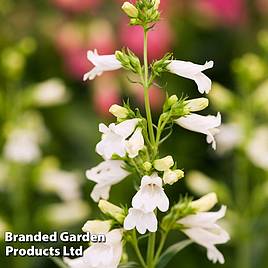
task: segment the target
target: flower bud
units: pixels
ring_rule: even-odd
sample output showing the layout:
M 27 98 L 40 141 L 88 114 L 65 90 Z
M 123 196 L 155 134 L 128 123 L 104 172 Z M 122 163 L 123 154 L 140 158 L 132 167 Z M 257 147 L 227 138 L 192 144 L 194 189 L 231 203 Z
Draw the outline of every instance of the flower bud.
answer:
M 213 180 L 204 174 L 198 171 L 192 171 L 187 174 L 186 181 L 187 186 L 196 194 L 202 196 L 200 195 L 204 195 L 212 191 L 215 191 L 215 184 Z
M 146 161 L 147 162 L 143 163 L 143 167 L 145 171 L 150 171 L 152 167 L 152 164 L 150 162 Z
M 154 166 L 156 170 L 161 171 L 166 171 L 171 168 L 174 164 L 174 162 L 172 156 L 166 156 L 166 157 L 159 159 L 155 160 L 154 162 Z
M 198 211 L 202 212 L 204 211 L 208 211 L 218 202 L 216 193 L 212 192 L 205 195 L 199 199 L 191 202 L 191 207 L 197 210 Z
M 122 4 L 122 9 L 128 16 L 132 18 L 136 18 L 138 15 L 138 11 L 136 7 L 130 3 L 128 2 L 124 2 L 123 6 Z
M 116 220 L 120 223 L 123 223 L 125 217 L 123 209 L 105 200 L 100 200 L 98 204 L 99 209 L 105 214 L 109 215 L 110 216 Z
M 168 105 L 171 106 L 177 102 L 178 102 L 178 97 L 175 95 L 173 95 L 169 97 L 168 100 Z
M 184 177 L 184 172 L 182 170 L 178 169 L 179 170 L 168 170 L 164 172 L 163 179 L 165 184 L 167 184 L 171 185 L 175 183 L 180 179 Z
M 154 7 L 156 9 L 158 9 L 160 4 L 160 0 L 155 0 Z
M 208 106 L 209 102 L 207 98 L 195 98 L 197 99 L 193 99 L 186 101 L 185 100 L 186 107 L 190 112 L 194 112 L 203 110 L 204 109 Z
M 111 227 L 111 221 L 107 220 L 107 221 L 94 220 L 90 220 L 86 222 L 82 228 L 82 231 L 85 232 L 89 232 L 93 234 L 97 234 L 104 233 L 110 232 L 109 231 Z
M 119 119 L 123 119 L 127 118 L 128 114 L 128 109 L 119 105 L 115 104 L 114 104 L 110 107 L 109 112 Z

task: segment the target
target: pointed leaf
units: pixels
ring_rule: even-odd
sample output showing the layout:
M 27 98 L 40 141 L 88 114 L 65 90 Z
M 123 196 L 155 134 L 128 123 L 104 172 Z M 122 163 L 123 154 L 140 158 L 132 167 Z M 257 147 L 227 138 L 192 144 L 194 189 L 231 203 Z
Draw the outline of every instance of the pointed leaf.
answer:
M 182 241 L 175 244 L 171 246 L 161 255 L 157 264 L 157 268 L 164 268 L 175 255 L 183 249 L 192 243 L 192 241 L 188 239 L 183 241 Z

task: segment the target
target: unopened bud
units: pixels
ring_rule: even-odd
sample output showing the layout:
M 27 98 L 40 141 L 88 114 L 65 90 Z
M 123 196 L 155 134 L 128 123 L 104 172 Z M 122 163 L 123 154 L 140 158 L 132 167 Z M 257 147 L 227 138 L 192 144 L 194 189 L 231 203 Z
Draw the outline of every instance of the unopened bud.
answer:
M 195 209 L 200 212 L 209 211 L 218 201 L 216 193 L 212 192 L 213 193 L 209 193 L 197 200 L 191 202 L 191 207 Z
M 82 228 L 82 231 L 85 232 L 90 232 L 92 234 L 98 234 L 105 233 L 109 232 L 109 231 L 111 227 L 111 221 L 107 220 L 107 221 L 94 220 L 90 220 L 86 222 Z
M 98 204 L 99 209 L 105 214 L 109 215 L 110 216 L 116 220 L 120 223 L 123 223 L 125 217 L 123 209 L 105 200 L 100 200 Z
M 152 164 L 150 162 L 146 161 L 147 162 L 143 163 L 143 167 L 145 171 L 150 171 L 152 167 Z
M 161 171 L 165 171 L 171 168 L 174 164 L 174 162 L 172 156 L 166 156 L 166 157 L 159 159 L 155 160 L 154 162 L 154 166 L 156 170 Z
M 160 0 L 155 0 L 154 7 L 156 9 L 158 9 L 160 4 Z
M 127 118 L 128 114 L 128 109 L 119 105 L 115 104 L 114 104 L 110 107 L 109 112 L 119 119 L 123 119 Z
M 138 11 L 136 7 L 132 4 L 128 2 L 124 2 L 123 6 L 122 4 L 122 9 L 128 16 L 132 18 L 136 18 L 138 15 Z
M 175 183 L 180 179 L 184 177 L 184 172 L 182 170 L 178 169 L 179 170 L 168 170 L 164 172 L 163 179 L 165 184 L 167 184 L 171 185 Z
M 168 105 L 171 106 L 176 103 L 178 102 L 178 97 L 175 95 L 173 95 L 169 97 L 168 100 Z
M 186 101 L 185 100 L 186 107 L 190 112 L 194 112 L 203 110 L 204 109 L 208 106 L 209 102 L 210 101 L 206 98 L 195 98 L 197 99 L 193 99 Z

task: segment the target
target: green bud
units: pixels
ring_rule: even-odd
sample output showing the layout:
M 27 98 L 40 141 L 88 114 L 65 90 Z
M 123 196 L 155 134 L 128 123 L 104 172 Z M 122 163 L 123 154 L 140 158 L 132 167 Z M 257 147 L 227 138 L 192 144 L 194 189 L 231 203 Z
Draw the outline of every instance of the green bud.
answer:
M 138 15 L 138 11 L 136 7 L 132 4 L 128 2 L 124 2 L 122 6 L 122 10 L 130 17 L 132 18 L 136 18 Z
M 170 107 L 174 104 L 178 102 L 178 97 L 175 95 L 173 95 L 169 97 L 167 101 L 167 102 Z
M 150 162 L 146 161 L 147 162 L 143 163 L 143 167 L 145 171 L 150 171 L 152 167 L 152 164 Z
M 120 223 L 122 224 L 124 220 L 125 216 L 124 214 L 124 210 L 121 208 L 105 200 L 100 200 L 98 206 L 101 211 L 105 214 L 108 215 L 116 220 Z
M 110 107 L 109 112 L 119 119 L 124 119 L 128 117 L 128 109 L 126 109 L 126 108 L 116 104 L 115 104 Z
M 156 10 L 158 9 L 160 4 L 160 0 L 155 0 L 154 7 Z
M 186 109 L 187 109 L 191 112 L 193 112 L 200 111 L 204 109 L 208 106 L 209 102 L 207 98 L 195 98 L 197 99 L 193 99 L 185 101 L 186 107 L 185 105 Z

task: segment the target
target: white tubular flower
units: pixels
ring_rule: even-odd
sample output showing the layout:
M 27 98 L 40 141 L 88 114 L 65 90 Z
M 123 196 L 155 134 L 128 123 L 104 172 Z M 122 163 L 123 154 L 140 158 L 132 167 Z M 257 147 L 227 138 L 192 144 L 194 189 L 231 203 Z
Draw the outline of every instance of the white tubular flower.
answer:
M 130 174 L 127 171 L 122 168 L 122 166 L 124 162 L 119 160 L 107 160 L 102 162 L 97 166 L 91 169 L 86 171 L 86 176 L 88 179 L 97 183 L 94 187 L 92 192 L 91 195 L 92 199 L 96 202 L 98 202 L 101 198 L 106 200 L 109 198 L 109 194 L 111 186 L 121 181 Z
M 146 230 L 150 231 L 151 232 L 156 232 L 157 230 L 157 220 L 156 215 L 152 212 L 146 212 L 142 210 L 133 208 L 128 209 L 128 214 L 124 221 L 124 229 L 127 230 L 131 230 L 135 228 L 136 226 L 137 231 L 141 234 L 145 234 Z
M 191 131 L 202 133 L 206 135 L 207 135 L 207 143 L 212 143 L 212 146 L 215 151 L 216 147 L 216 142 L 214 136 L 214 135 L 218 133 L 220 131 L 216 128 L 219 127 L 221 123 L 221 116 L 218 112 L 217 116 L 207 115 L 209 116 L 204 116 L 196 114 L 192 114 L 176 119 L 175 122 L 176 123 L 182 127 Z
M 240 125 L 236 123 L 228 123 L 230 124 L 225 124 L 221 125 L 220 130 L 220 132 L 215 136 L 217 144 L 217 153 L 222 154 L 226 153 L 226 152 L 230 151 L 238 145 L 240 144 L 243 139 L 243 131 Z
M 215 222 L 222 218 L 223 218 L 226 212 L 226 206 L 222 206 L 220 210 L 216 212 L 199 212 L 194 215 L 190 215 L 183 218 L 177 222 L 185 227 L 182 230 L 190 239 L 204 247 L 207 248 L 207 255 L 208 259 L 214 263 L 218 262 L 222 264 L 224 263 L 224 258 L 220 251 L 214 246 L 217 244 L 222 244 L 227 242 L 230 238 L 229 234 Z
M 252 162 L 255 165 L 265 170 L 268 170 L 268 127 L 266 126 L 262 126 L 258 128 L 257 129 L 252 138 L 252 139 L 247 147 L 247 153 L 249 158 Z
M 76 173 L 67 171 L 60 170 L 55 168 L 51 168 L 43 171 L 40 177 L 40 180 L 38 186 L 39 186 L 41 191 L 46 192 L 52 192 L 58 194 L 61 199 L 65 201 L 77 200 L 81 197 L 80 188 L 81 183 L 79 177 Z
M 139 151 L 143 149 L 144 147 L 144 139 L 142 134 L 142 130 L 141 128 L 137 128 L 133 134 L 130 138 L 131 139 L 127 140 L 125 144 L 127 153 L 130 158 L 134 158 L 137 156 L 138 156 Z
M 111 159 L 112 155 L 115 154 L 121 156 L 119 157 L 124 157 L 126 154 L 126 144 L 125 142 L 128 137 L 133 133 L 139 121 L 139 119 L 128 119 L 130 120 L 126 120 L 121 123 L 116 125 L 113 123 L 108 126 L 110 127 L 108 127 L 104 124 L 101 123 L 99 126 L 99 131 L 103 133 L 102 138 L 102 140 L 98 143 L 96 147 L 96 151 L 99 155 L 103 156 L 104 159 Z
M 34 90 L 33 94 L 33 98 L 35 103 L 40 106 L 50 106 L 62 104 L 66 102 L 70 99 L 70 96 L 66 89 L 66 87 L 63 82 L 59 79 L 55 78 L 53 78 L 44 82 L 37 84 Z
M 20 163 L 29 163 L 37 161 L 41 156 L 41 151 L 39 147 L 39 143 L 38 138 L 34 132 L 29 130 L 23 129 L 20 129 L 13 131 L 8 138 L 7 142 L 4 146 L 4 156 L 9 160 Z
M 87 57 L 90 62 L 96 66 L 91 70 L 84 75 L 83 80 L 86 81 L 87 79 L 92 80 L 97 76 L 101 76 L 104 71 L 111 71 L 119 69 L 122 67 L 121 63 L 116 59 L 115 55 L 98 55 L 98 53 L 96 49 L 94 51 L 88 51 L 87 53 Z
M 213 61 L 206 62 L 204 65 L 200 65 L 192 63 L 192 62 L 176 60 L 172 60 L 167 67 L 170 72 L 186 78 L 194 80 L 198 87 L 198 91 L 203 94 L 204 93 L 209 93 L 212 84 L 210 79 L 204 74 L 201 72 L 205 70 L 212 68 L 214 64 Z
M 83 255 L 84 256 L 76 259 L 65 258 L 64 261 L 67 264 L 72 268 L 100 268 L 98 267 L 107 268 L 117 268 L 120 262 L 122 254 L 122 233 L 120 229 L 114 229 L 106 234 L 106 243 L 100 243 L 94 244 L 84 251 Z
M 167 211 L 169 207 L 169 200 L 165 193 L 163 188 L 162 187 L 162 178 L 158 177 L 156 173 L 152 174 L 154 175 L 148 176 L 143 176 L 141 183 L 140 189 L 135 195 L 132 200 L 132 206 L 136 209 L 140 209 L 146 212 L 150 212 L 154 211 L 154 209 L 158 207 L 159 210 L 163 212 Z

